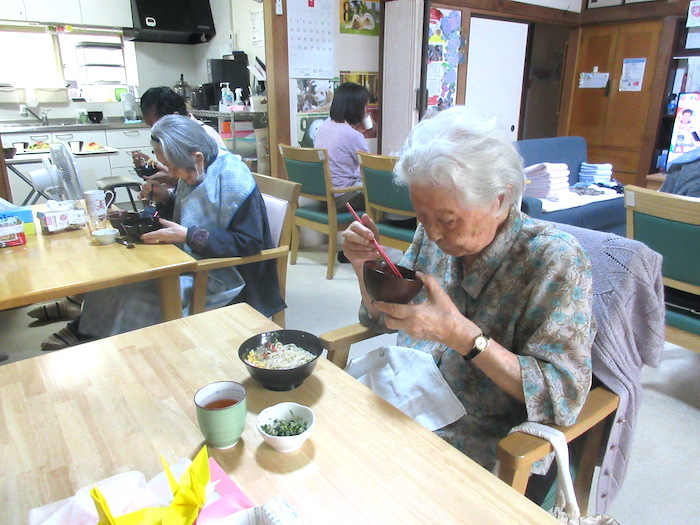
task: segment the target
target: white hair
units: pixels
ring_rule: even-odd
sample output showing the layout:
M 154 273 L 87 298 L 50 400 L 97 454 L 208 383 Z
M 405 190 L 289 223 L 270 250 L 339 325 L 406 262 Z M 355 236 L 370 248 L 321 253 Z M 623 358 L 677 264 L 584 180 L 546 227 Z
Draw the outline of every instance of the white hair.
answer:
M 505 198 L 499 211 L 520 201 L 525 183 L 522 160 L 508 133 L 498 125 L 495 118 L 486 118 L 461 106 L 454 106 L 418 123 L 409 134 L 395 168 L 397 182 L 405 184 L 425 184 L 446 188 L 454 188 L 462 194 L 466 203 L 471 206 L 483 208 L 491 204 L 502 194 Z

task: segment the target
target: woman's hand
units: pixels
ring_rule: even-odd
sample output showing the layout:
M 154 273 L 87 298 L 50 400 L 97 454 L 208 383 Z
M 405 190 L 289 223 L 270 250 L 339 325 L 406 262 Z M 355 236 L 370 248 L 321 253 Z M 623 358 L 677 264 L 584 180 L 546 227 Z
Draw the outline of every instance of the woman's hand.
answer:
M 170 197 L 167 186 L 155 180 L 147 180 L 142 186 L 138 197 L 143 200 L 153 200 L 162 204 L 166 203 Z
M 378 237 L 378 231 L 376 225 L 366 213 L 361 216 L 361 222 L 354 221 L 342 234 L 342 249 L 346 257 L 353 263 L 357 263 L 375 259 L 380 255 L 374 246 L 372 240 Z
M 175 222 L 160 218 L 159 220 L 163 228 L 142 235 L 141 238 L 146 244 L 153 244 L 168 243 L 172 244 L 177 243 L 182 243 L 186 242 L 187 228 Z
M 385 323 L 388 328 L 403 330 L 414 338 L 435 341 L 445 344 L 453 348 L 457 348 L 466 341 L 472 341 L 480 332 L 479 328 L 462 314 L 434 277 L 417 271 L 416 276 L 423 282 L 427 293 L 427 300 L 422 303 L 403 305 L 378 301 L 373 301 L 373 307 L 385 314 Z

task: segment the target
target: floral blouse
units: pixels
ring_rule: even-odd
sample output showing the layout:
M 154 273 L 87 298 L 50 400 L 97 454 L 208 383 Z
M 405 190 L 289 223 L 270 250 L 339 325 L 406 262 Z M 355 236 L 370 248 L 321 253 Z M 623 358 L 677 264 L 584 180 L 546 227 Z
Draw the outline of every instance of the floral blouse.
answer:
M 535 220 L 513 208 L 495 239 L 482 253 L 465 276 L 460 259 L 445 254 L 427 236 L 420 224 L 412 244 L 401 261 L 401 265 L 434 275 L 459 309 L 486 334 L 505 348 L 518 354 L 525 399 L 524 405 L 504 392 L 474 364 L 463 360 L 460 354 L 444 345 L 431 341 L 413 339 L 400 330 L 397 344 L 431 353 L 447 382 L 465 407 L 466 416 L 435 432 L 486 468 L 494 467 L 496 444 L 514 426 L 526 420 L 569 425 L 574 423 L 589 390 L 591 381 L 591 347 L 595 333 L 592 309 L 592 276 L 589 258 L 576 239 L 549 223 Z M 360 319 L 367 324 L 368 318 L 363 306 Z M 424 289 L 414 301 L 419 302 L 426 299 Z

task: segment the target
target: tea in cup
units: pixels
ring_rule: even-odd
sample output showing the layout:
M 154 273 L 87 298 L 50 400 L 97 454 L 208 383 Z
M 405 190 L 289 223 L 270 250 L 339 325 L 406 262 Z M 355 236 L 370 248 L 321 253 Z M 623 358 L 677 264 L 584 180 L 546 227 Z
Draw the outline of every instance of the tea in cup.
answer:
M 199 426 L 207 444 L 215 449 L 228 449 L 237 444 L 245 427 L 247 408 L 246 389 L 238 383 L 230 381 L 219 381 L 200 388 L 195 394 L 194 399 Z

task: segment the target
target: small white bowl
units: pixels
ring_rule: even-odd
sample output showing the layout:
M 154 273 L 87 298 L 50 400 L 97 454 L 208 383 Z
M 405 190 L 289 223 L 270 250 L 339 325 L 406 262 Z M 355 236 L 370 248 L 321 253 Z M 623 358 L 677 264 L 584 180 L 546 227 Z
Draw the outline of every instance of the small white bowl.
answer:
M 257 429 L 265 441 L 276 450 L 283 453 L 288 453 L 298 450 L 309 437 L 315 423 L 315 414 L 311 408 L 292 402 L 284 402 L 267 408 L 260 412 L 257 418 Z M 298 419 L 300 418 L 308 422 L 307 429 L 300 434 L 292 436 L 274 436 L 267 433 L 262 429 L 262 425 L 272 423 L 275 419 L 280 420 Z
M 92 237 L 100 244 L 105 245 L 110 244 L 115 242 L 117 237 L 119 233 L 119 230 L 115 228 L 107 228 L 103 229 L 96 230 L 92 233 Z

